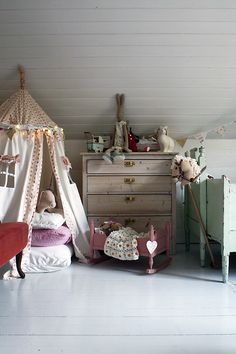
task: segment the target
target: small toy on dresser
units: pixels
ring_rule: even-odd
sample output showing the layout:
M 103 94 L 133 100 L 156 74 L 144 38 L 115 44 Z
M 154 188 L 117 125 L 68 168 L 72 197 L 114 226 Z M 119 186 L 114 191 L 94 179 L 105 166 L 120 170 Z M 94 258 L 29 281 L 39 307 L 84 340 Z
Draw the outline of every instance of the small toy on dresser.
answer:
M 166 126 L 160 126 L 155 132 L 155 133 L 154 137 L 159 144 L 161 153 L 162 152 L 174 152 L 175 142 L 169 135 L 168 137 L 168 127 Z
M 155 133 L 141 139 L 138 145 L 138 150 L 141 151 L 151 151 L 149 150 L 164 152 L 173 152 L 175 147 L 175 141 L 169 136 L 168 135 L 168 127 L 166 126 L 161 126 L 153 132 Z
M 131 152 L 130 148 L 129 150 L 128 131 L 127 123 L 124 119 L 124 102 L 125 98 L 124 94 L 116 94 L 117 110 L 117 121 L 115 126 L 115 130 L 113 140 L 113 144 L 110 148 L 105 151 L 103 155 L 103 159 L 109 164 L 113 163 L 118 164 L 123 162 L 125 158 L 124 152 Z
M 152 137 L 154 136 L 153 135 L 146 137 L 144 136 L 141 138 L 137 144 L 137 150 L 140 152 L 146 152 L 155 151 L 159 151 L 160 149 L 159 145 L 156 139 L 156 138 Z
M 129 150 L 130 148 L 132 152 L 137 152 L 137 144 L 139 141 L 139 137 L 132 132 L 132 128 L 130 126 L 130 132 L 129 130 L 128 136 Z
M 93 133 L 88 132 L 84 132 L 85 135 L 87 139 L 87 147 L 88 151 L 92 151 L 98 153 L 99 153 L 103 152 L 104 146 L 104 141 L 102 137 L 103 136 L 95 135 L 91 134 Z

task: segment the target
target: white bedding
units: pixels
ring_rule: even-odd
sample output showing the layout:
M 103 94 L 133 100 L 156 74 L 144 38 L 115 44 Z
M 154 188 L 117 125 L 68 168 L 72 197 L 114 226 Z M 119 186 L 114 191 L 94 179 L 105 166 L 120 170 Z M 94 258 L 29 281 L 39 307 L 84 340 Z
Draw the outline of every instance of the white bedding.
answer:
M 71 262 L 71 258 L 73 254 L 73 247 L 70 243 L 65 245 L 60 245 L 48 247 L 31 247 L 29 258 L 29 264 L 23 266 L 23 270 L 27 273 L 42 272 L 52 272 L 61 270 L 70 266 Z

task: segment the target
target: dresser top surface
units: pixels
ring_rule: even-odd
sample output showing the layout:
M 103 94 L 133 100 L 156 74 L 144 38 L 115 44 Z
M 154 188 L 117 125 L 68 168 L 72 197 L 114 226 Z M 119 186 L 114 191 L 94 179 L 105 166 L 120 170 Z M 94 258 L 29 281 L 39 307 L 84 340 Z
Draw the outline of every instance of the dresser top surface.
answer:
M 151 151 L 149 152 L 138 152 L 124 153 L 124 154 L 127 158 L 138 157 L 136 156 L 145 157 L 149 157 L 153 156 L 158 157 L 169 157 L 171 158 L 178 154 L 178 152 L 165 152 L 167 153 L 155 151 Z M 81 152 L 80 155 L 90 157 L 102 157 L 103 154 L 102 153 L 88 152 Z

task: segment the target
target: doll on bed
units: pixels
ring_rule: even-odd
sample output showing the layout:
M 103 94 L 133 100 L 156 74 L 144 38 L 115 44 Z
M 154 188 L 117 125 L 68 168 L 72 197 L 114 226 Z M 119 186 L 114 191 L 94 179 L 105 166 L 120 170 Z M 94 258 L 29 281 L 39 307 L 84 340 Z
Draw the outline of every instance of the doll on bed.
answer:
M 137 247 L 138 245 L 137 238 L 148 236 L 146 234 L 137 232 L 133 229 L 129 227 L 126 227 L 119 223 L 111 220 L 110 221 L 106 221 L 101 224 L 95 231 L 97 234 L 101 234 L 106 235 L 104 246 L 104 253 L 109 256 L 115 258 L 122 260 L 137 260 L 139 257 L 139 253 Z
M 120 230 L 123 227 L 122 224 L 118 223 L 119 222 L 115 222 L 111 220 L 109 221 L 105 221 L 95 230 L 98 232 L 103 232 L 108 236 L 111 232 Z

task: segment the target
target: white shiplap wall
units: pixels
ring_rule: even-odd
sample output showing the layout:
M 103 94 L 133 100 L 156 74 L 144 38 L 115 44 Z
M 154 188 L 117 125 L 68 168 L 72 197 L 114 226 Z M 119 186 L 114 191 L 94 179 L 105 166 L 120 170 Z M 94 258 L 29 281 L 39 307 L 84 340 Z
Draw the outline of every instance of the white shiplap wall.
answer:
M 159 124 L 168 124 L 170 135 L 176 138 L 182 138 L 201 131 L 210 130 L 222 123 L 234 120 L 236 109 L 236 0 L 228 0 L 77 0 L 0 0 L 0 103 L 19 86 L 16 69 L 18 63 L 24 64 L 26 70 L 29 90 L 50 116 L 60 125 L 65 128 L 66 136 L 71 139 L 81 138 L 84 131 L 107 134 L 112 132 L 115 119 L 115 103 L 114 96 L 117 92 L 126 94 L 126 117 L 137 134 L 151 133 Z M 235 125 L 226 131 L 226 138 L 236 137 L 236 129 Z M 218 137 L 212 132 L 211 137 Z
M 215 178 L 220 178 L 223 174 L 230 178 L 232 183 L 236 183 L 236 139 L 209 139 L 204 142 L 205 152 L 205 156 L 207 169 L 207 173 L 211 175 Z M 196 143 L 196 140 L 191 140 L 191 139 L 186 142 L 186 144 L 180 153 L 182 153 L 187 150 L 193 147 L 199 147 L 200 145 Z

